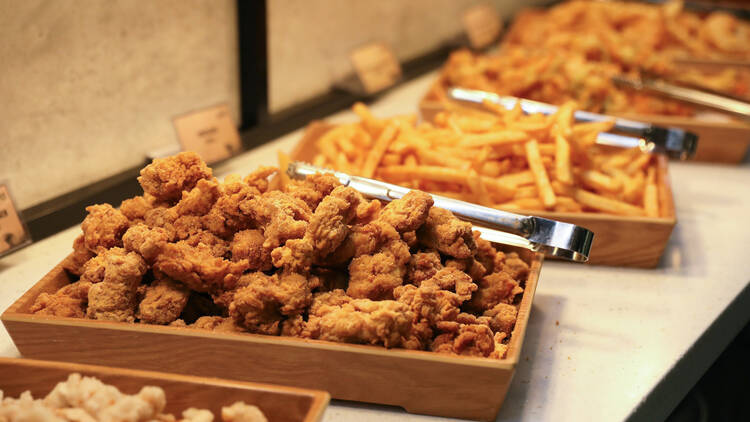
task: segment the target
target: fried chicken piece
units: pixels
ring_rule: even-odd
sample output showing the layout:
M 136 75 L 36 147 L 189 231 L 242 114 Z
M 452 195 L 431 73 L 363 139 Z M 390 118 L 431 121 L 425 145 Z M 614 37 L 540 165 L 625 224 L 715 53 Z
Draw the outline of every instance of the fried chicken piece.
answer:
M 145 217 L 146 212 L 154 208 L 154 205 L 143 196 L 135 196 L 135 197 L 127 199 L 121 202 L 119 209 L 122 214 L 132 222 L 141 222 Z
M 361 194 L 350 187 L 338 186 L 320 202 L 313 215 L 302 239 L 294 239 L 287 241 L 285 245 L 271 252 L 274 266 L 297 272 L 307 272 L 314 261 L 319 260 L 328 255 L 341 245 L 350 232 L 348 224 L 356 217 L 356 209 L 364 200 Z
M 365 299 L 355 299 L 343 300 L 344 291 L 338 290 L 317 297 L 315 306 L 310 308 L 310 315 L 303 334 L 306 337 L 317 339 L 341 342 L 364 344 L 381 344 L 387 347 L 397 347 L 401 345 L 403 340 L 410 333 L 413 314 L 406 304 L 390 300 L 376 301 Z
M 416 190 L 412 190 L 398 200 L 395 200 L 386 205 L 380 213 L 378 219 L 391 225 L 400 233 L 415 231 L 424 224 L 427 219 L 429 211 L 433 204 L 433 200 L 431 196 L 424 192 Z
M 268 177 L 278 172 L 278 168 L 270 166 L 262 166 L 252 172 L 247 176 L 243 180 L 246 184 L 257 189 L 259 193 L 263 193 L 269 190 L 269 182 Z
M 221 194 L 217 180 L 213 179 L 200 179 L 192 190 L 183 192 L 180 200 L 175 207 L 176 212 L 180 215 L 186 215 L 203 216 L 209 212 Z
M 283 315 L 293 315 L 302 313 L 312 301 L 312 294 L 306 277 L 300 274 L 290 273 L 276 274 L 269 276 L 261 272 L 256 272 L 244 275 L 238 283 L 243 286 L 235 291 L 229 307 L 229 313 L 239 325 L 243 326 L 251 332 L 274 335 L 278 335 L 280 331 L 280 321 Z
M 80 276 L 83 272 L 83 267 L 88 260 L 89 260 L 96 255 L 86 247 L 83 235 L 79 235 L 73 242 L 73 252 L 65 258 L 62 264 L 63 268 L 70 274 L 77 276 Z
M 224 181 L 219 187 L 221 193 L 211 209 L 202 219 L 203 226 L 208 230 L 220 237 L 230 239 L 235 232 L 253 228 L 255 227 L 255 223 L 251 216 L 240 209 L 241 204 L 261 194 L 261 193 L 255 186 L 250 186 L 244 182 L 236 175 L 231 175 L 226 177 Z
M 163 229 L 167 234 L 170 242 L 175 240 L 177 236 L 176 232 L 175 223 L 179 216 L 174 208 L 168 208 L 160 207 L 158 208 L 153 208 L 145 213 L 144 220 L 145 225 L 152 229 L 157 228 Z
M 141 170 L 138 180 L 144 191 L 160 201 L 171 202 L 180 199 L 183 191 L 191 191 L 200 179 L 211 179 L 212 171 L 195 152 L 182 152 L 173 156 L 156 160 Z
M 188 300 L 180 316 L 180 318 L 188 324 L 194 323 L 198 318 L 205 316 L 216 316 L 225 315 L 229 304 L 229 301 L 225 304 L 215 303 L 212 296 L 205 293 L 199 293 L 194 291 L 190 291 Z
M 128 219 L 120 211 L 116 210 L 109 204 L 91 205 L 85 209 L 88 213 L 81 226 L 83 231 L 85 246 L 91 251 L 95 253 L 101 253 L 101 251 L 114 247 L 122 246 L 122 236 L 128 228 L 130 223 Z
M 186 305 L 191 291 L 183 285 L 168 279 L 156 280 L 146 288 L 145 294 L 138 306 L 138 310 L 135 317 L 144 323 L 165 325 L 171 323 L 179 317 Z
M 483 314 L 484 317 L 489 317 L 488 324 L 494 333 L 504 333 L 509 336 L 514 328 L 516 321 L 518 312 L 515 306 L 504 303 L 499 303 L 492 308 L 487 310 Z
M 391 238 L 378 252 L 372 255 L 361 255 L 353 258 L 349 266 L 350 280 L 347 292 L 350 296 L 358 298 L 368 298 L 374 300 L 388 299 L 393 297 L 393 289 L 403 284 L 404 277 L 406 273 L 406 266 L 411 256 L 408 246 L 400 239 L 391 226 L 383 225 L 384 228 L 389 227 L 392 232 L 390 236 L 395 234 L 395 238 Z M 389 236 L 385 230 L 380 233 Z
M 341 186 L 340 182 L 332 173 L 318 173 L 308 176 L 302 181 L 292 180 L 287 186 L 285 192 L 297 199 L 304 201 L 310 209 L 314 211 L 325 196 L 329 195 L 336 187 Z
M 490 328 L 485 325 L 479 324 L 458 324 L 457 329 L 437 336 L 432 343 L 430 349 L 435 352 L 469 356 L 488 357 L 492 354 L 495 349 L 495 345 L 494 336 Z
M 281 335 L 283 336 L 302 337 L 306 327 L 306 322 L 301 315 L 294 315 L 282 321 L 281 328 Z
M 78 281 L 64 286 L 56 292 L 52 294 L 46 293 L 41 293 L 30 308 L 30 312 L 39 315 L 49 315 L 61 317 L 65 317 L 84 318 L 88 301 L 88 293 L 91 283 Z
M 137 301 L 137 290 L 142 278 L 148 268 L 142 257 L 135 252 L 128 252 L 121 248 L 112 248 L 93 258 L 84 267 L 84 272 L 81 277 L 81 281 L 93 283 L 88 292 L 88 304 L 85 316 L 92 319 L 134 322 L 134 313 Z
M 429 215 L 426 222 L 417 232 L 418 237 L 421 243 L 429 248 L 436 249 L 442 253 L 457 258 L 468 258 L 473 256 L 476 249 L 476 245 L 472 233 L 472 227 L 470 223 L 462 221 L 455 217 L 450 211 L 434 207 L 429 209 Z
M 428 250 L 426 251 L 418 252 L 412 255 L 407 266 L 407 272 L 406 277 L 407 281 L 415 285 L 419 286 L 421 282 L 434 276 L 443 267 L 440 256 L 435 250 Z
M 304 202 L 280 191 L 269 191 L 260 196 L 241 203 L 239 207 L 241 211 L 251 216 L 263 229 L 265 238 L 263 248 L 273 249 L 282 245 L 288 240 L 303 238 L 312 214 Z
M 223 422 L 267 422 L 267 419 L 261 410 L 256 406 L 247 404 L 241 401 L 237 401 L 230 406 L 223 406 L 221 412 L 221 417 Z
M 191 328 L 201 329 L 219 332 L 226 332 L 233 333 L 246 332 L 241 326 L 237 325 L 234 319 L 220 316 L 204 316 L 199 318 L 192 324 L 187 326 Z
M 220 258 L 215 257 L 211 248 L 203 244 L 199 244 L 195 247 L 181 241 L 173 244 L 167 244 L 163 249 L 162 253 L 158 255 L 153 267 L 155 271 L 160 272 L 171 278 L 184 284 L 193 290 L 200 292 L 209 292 L 228 289 L 232 288 L 244 270 L 248 268 L 247 261 L 233 262 Z
M 416 234 L 416 231 L 410 231 L 402 233 L 402 240 L 412 249 L 417 247 L 419 243 L 419 240 Z
M 136 253 L 127 251 L 121 248 L 112 248 L 92 258 L 84 265 L 82 274 L 80 280 L 85 282 L 98 283 L 104 282 L 109 283 L 137 286 L 140 282 L 143 275 L 147 270 L 147 266 L 143 259 Z
M 394 290 L 394 296 L 398 302 L 408 305 L 413 313 L 412 327 L 405 341 L 408 348 L 420 350 L 425 348 L 433 338 L 433 329 L 442 321 L 453 321 L 460 312 L 459 307 L 462 301 L 455 293 L 442 289 L 431 280 L 426 280 L 418 287 L 409 284 L 398 287 Z
M 255 271 L 266 271 L 272 269 L 271 254 L 271 250 L 267 249 L 263 247 L 264 237 L 260 230 L 255 229 L 253 230 L 245 230 L 236 232 L 230 244 L 231 260 L 236 262 L 243 260 L 247 260 L 249 264 L 249 269 Z
M 478 288 L 478 287 L 467 273 L 452 267 L 447 266 L 436 272 L 430 281 L 436 284 L 439 288 L 456 293 L 462 302 L 470 300 L 473 294 Z
M 514 300 L 516 295 L 523 292 L 523 290 L 516 281 L 505 272 L 503 271 L 493 273 L 483 277 L 479 284 L 479 288 L 473 296 L 471 300 L 468 304 L 468 308 L 478 313 L 494 308 L 497 304 L 502 303 L 511 304 Z
M 505 254 L 501 252 L 497 253 L 495 263 L 496 267 L 496 271 L 502 271 L 507 273 L 516 280 L 526 280 L 529 273 L 529 265 L 519 257 L 518 253 L 512 252 Z
M 478 282 L 487 272 L 483 264 L 473 258 L 466 258 L 464 259 L 450 259 L 445 261 L 445 266 L 457 269 L 468 274 L 472 279 Z
M 311 275 L 318 278 L 320 284 L 319 289 L 320 292 L 326 292 L 338 289 L 346 289 L 348 285 L 349 276 L 346 272 L 333 269 L 318 267 L 313 267 L 311 270 Z
M 494 261 L 497 254 L 497 250 L 492 245 L 489 241 L 480 238 L 480 233 L 474 230 L 473 235 L 477 248 L 474 258 L 481 263 L 487 273 L 490 273 L 494 272 Z
M 144 224 L 138 224 L 129 228 L 122 237 L 125 250 L 139 253 L 148 263 L 153 263 L 162 250 L 169 241 L 169 236 L 166 230 L 160 227 L 150 228 Z
M 506 333 L 498 332 L 495 333 L 493 338 L 495 345 L 493 352 L 489 356 L 490 358 L 497 359 L 501 359 L 505 358 L 508 349 L 508 345 L 504 343 L 508 335 Z
M 190 235 L 184 242 L 186 244 L 195 247 L 207 247 L 213 256 L 219 258 L 223 258 L 229 254 L 229 243 L 223 239 L 208 231 L 202 230 Z

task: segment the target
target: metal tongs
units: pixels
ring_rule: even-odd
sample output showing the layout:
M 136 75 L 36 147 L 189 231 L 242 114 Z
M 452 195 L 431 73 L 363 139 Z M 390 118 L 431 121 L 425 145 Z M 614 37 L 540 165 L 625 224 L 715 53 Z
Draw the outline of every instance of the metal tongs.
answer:
M 614 121 L 613 130 L 634 136 L 628 136 L 604 132 L 599 133 L 596 140 L 597 144 L 626 148 L 638 148 L 645 153 L 661 153 L 673 158 L 684 160 L 693 156 L 697 147 L 697 135 L 679 128 L 671 127 L 666 127 L 584 111 L 579 110 L 574 113 L 574 118 L 579 122 L 587 122 Z M 459 88 L 450 88 L 448 92 L 448 97 L 455 100 L 479 104 L 489 101 L 508 109 L 513 109 L 519 101 L 524 113 L 528 114 L 539 113 L 547 115 L 555 114 L 559 107 L 550 104 L 508 96 L 501 96 L 497 94 L 485 91 Z
M 462 219 L 472 222 L 483 238 L 489 241 L 522 247 L 548 255 L 578 262 L 587 262 L 594 234 L 587 229 L 571 224 L 533 216 L 526 216 L 493 209 L 437 195 L 432 195 L 435 206 L 449 210 Z M 410 189 L 384 182 L 334 171 L 299 162 L 292 162 L 287 169 L 288 176 L 298 179 L 317 173 L 332 173 L 345 186 L 351 187 L 367 197 L 374 198 L 388 202 L 403 197 Z
M 620 76 L 616 76 L 611 79 L 618 86 L 632 89 L 638 91 L 648 92 L 688 103 L 713 110 L 730 114 L 749 123 L 750 121 L 750 103 L 726 96 L 699 89 L 677 85 L 661 80 L 648 78 L 642 79 L 632 79 Z

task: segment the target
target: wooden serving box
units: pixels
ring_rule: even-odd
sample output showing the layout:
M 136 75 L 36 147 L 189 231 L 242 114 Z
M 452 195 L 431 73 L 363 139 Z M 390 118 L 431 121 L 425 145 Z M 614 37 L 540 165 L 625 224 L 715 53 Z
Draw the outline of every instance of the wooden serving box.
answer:
M 570 213 L 527 211 L 520 212 L 575 224 L 591 230 L 595 235 L 589 261 L 589 264 L 649 268 L 657 266 L 676 223 L 676 217 L 672 193 L 668 176 L 668 160 L 662 156 L 658 156 L 657 184 L 659 188 L 660 208 L 666 211 L 664 217 L 633 217 L 593 213 Z M 333 126 L 324 122 L 313 122 L 307 127 L 303 137 L 291 153 L 291 160 L 310 162 L 316 153 L 316 141 Z
M 522 344 L 543 259 L 542 255 L 518 248 L 500 247 L 506 251 L 515 251 L 530 264 L 530 273 L 520 302 L 517 321 L 509 343 L 506 358 L 501 360 L 440 354 L 431 352 L 384 348 L 377 346 L 345 344 L 316 340 L 237 333 L 220 333 L 187 328 L 90 320 L 30 314 L 29 309 L 41 292 L 52 293 L 72 280 L 59 264 L 6 310 L 0 318 L 21 354 L 28 358 L 93 364 L 276 384 L 329 391 L 333 398 L 399 406 L 413 413 L 489 421 L 494 420 L 503 402 L 520 356 Z
M 750 125 L 737 120 L 725 121 L 714 121 L 691 117 L 654 115 L 650 115 L 631 113 L 622 113 L 615 116 L 633 120 L 651 123 L 656 125 L 678 127 L 694 133 L 699 137 L 696 152 L 692 160 L 728 164 L 737 164 L 743 161 L 750 147 Z M 430 121 L 439 112 L 445 110 L 445 105 L 436 96 L 435 90 L 442 90 L 442 87 L 435 85 L 419 104 L 420 112 L 423 119 Z
M 25 391 L 30 391 L 36 399 L 45 397 L 55 386 L 58 382 L 65 381 L 71 373 L 78 373 L 85 376 L 93 376 L 127 394 L 135 394 L 144 386 L 159 386 L 165 391 L 167 402 L 165 412 L 179 417 L 184 410 L 191 407 L 211 410 L 216 417 L 217 422 L 221 420 L 221 407 L 240 401 L 257 406 L 264 414 L 269 421 L 302 422 L 315 422 L 321 420 L 330 397 L 326 392 L 287 387 L 163 373 L 157 372 L 89 365 L 26 359 L 0 358 L 0 390 L 4 391 L 4 396 L 16 398 Z M 161 360 L 163 356 L 154 359 Z

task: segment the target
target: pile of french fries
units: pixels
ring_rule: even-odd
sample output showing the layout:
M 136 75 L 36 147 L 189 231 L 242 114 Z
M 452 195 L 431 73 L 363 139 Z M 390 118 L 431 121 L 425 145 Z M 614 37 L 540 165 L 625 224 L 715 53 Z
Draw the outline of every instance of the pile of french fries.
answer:
M 465 50 L 457 52 L 450 58 L 441 75 L 441 85 L 480 89 L 557 104 L 574 99 L 582 109 L 604 113 L 623 112 L 672 115 L 694 115 L 696 110 L 690 106 L 615 86 L 610 79 L 614 74 L 634 78 L 653 76 L 741 97 L 750 95 L 750 72 L 744 66 L 688 66 L 678 60 L 750 62 L 750 24 L 725 13 L 718 12 L 702 15 L 684 10 L 680 1 L 671 1 L 661 5 L 650 5 L 636 2 L 575 0 L 561 3 L 547 9 L 528 9 L 517 15 L 498 52 L 488 55 L 474 54 Z M 438 89 L 433 95 L 441 96 Z
M 433 123 L 416 124 L 416 116 L 401 116 L 385 119 L 376 118 L 365 105 L 358 103 L 352 108 L 361 121 L 332 127 L 315 141 L 317 152 L 313 160 L 314 165 L 332 168 L 351 174 L 378 179 L 407 187 L 500 209 L 519 211 L 592 212 L 629 216 L 659 217 L 664 214 L 661 205 L 656 161 L 654 157 L 639 150 L 602 146 L 595 143 L 597 133 L 611 129 L 613 122 L 575 123 L 573 117 L 576 106 L 572 101 L 559 108 L 556 114 L 548 116 L 540 114 L 525 115 L 519 107 L 509 110 L 487 102 L 482 109 L 454 106 L 436 116 Z

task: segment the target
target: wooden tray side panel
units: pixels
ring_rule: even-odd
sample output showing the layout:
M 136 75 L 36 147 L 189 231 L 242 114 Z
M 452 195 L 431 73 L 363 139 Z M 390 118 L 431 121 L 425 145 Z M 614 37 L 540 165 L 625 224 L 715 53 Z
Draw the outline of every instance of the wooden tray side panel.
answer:
M 318 402 L 323 401 L 323 406 L 327 400 L 327 394 L 320 392 L 315 395 L 292 390 L 288 391 L 283 387 L 269 389 L 231 381 L 209 380 L 159 373 L 63 363 L 42 362 L 26 359 L 9 359 L 0 361 L 0 387 L 6 396 L 17 397 L 24 391 L 31 391 L 35 398 L 41 398 L 51 391 L 57 383 L 66 380 L 69 374 L 76 372 L 86 376 L 93 376 L 108 384 L 113 385 L 127 394 L 136 394 L 144 385 L 158 386 L 164 389 L 167 397 L 167 406 L 166 411 L 179 416 L 182 411 L 190 407 L 209 409 L 216 415 L 220 415 L 221 407 L 240 401 L 258 406 L 270 420 L 294 422 L 320 420 L 321 412 L 317 408 Z

